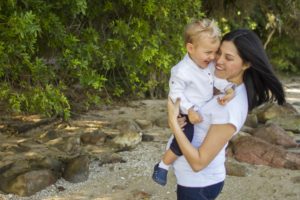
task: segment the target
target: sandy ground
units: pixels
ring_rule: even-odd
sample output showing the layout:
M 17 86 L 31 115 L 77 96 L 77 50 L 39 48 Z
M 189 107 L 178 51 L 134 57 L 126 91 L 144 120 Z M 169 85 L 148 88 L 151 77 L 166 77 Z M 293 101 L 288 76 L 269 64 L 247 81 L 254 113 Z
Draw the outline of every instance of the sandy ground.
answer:
M 72 184 L 62 179 L 58 180 L 55 184 L 36 194 L 30 197 L 19 197 L 9 194 L 0 194 L 0 200 L 96 200 L 137 200 L 141 199 L 162 200 L 169 200 L 176 199 L 176 181 L 172 170 L 170 170 L 168 178 L 168 184 L 164 187 L 162 187 L 152 181 L 151 176 L 154 164 L 159 161 L 166 144 L 166 139 L 161 141 L 143 142 L 138 145 L 136 149 L 120 153 L 126 162 L 122 163 L 109 164 L 100 166 L 98 161 L 91 162 L 89 179 L 85 182 L 76 184 Z M 300 200 L 300 170 L 277 169 L 264 166 L 255 166 L 246 164 L 250 172 L 248 176 L 244 177 L 239 177 L 227 176 L 224 188 L 218 200 Z M 295 95 L 289 97 L 291 102 L 297 101 L 296 105 L 298 110 L 300 106 L 300 91 L 294 81 L 290 81 L 288 87 L 289 93 Z M 120 111 L 105 111 L 108 113 L 100 113 L 105 116 L 112 116 Z M 158 103 L 155 101 L 148 101 L 154 105 Z M 137 110 L 132 109 L 128 116 Z M 151 130 L 159 134 L 160 130 Z M 161 131 L 168 134 L 168 129 Z
M 120 153 L 126 161 L 125 163 L 110 164 L 99 167 L 97 160 L 91 163 L 91 172 L 89 178 L 86 182 L 75 184 L 68 183 L 62 179 L 55 184 L 40 192 L 30 197 L 23 198 L 12 195 L 0 195 L 0 199 L 11 200 L 38 200 L 42 199 L 47 200 L 125 200 L 143 199 L 164 200 L 169 200 L 176 199 L 176 187 L 175 178 L 172 171 L 169 172 L 168 183 L 166 187 L 161 187 L 152 181 L 151 176 L 153 166 L 157 161 L 164 148 L 165 144 L 161 142 L 143 142 L 134 150 Z M 283 200 L 295 200 L 300 199 L 300 170 L 276 169 L 264 166 L 257 166 L 247 165 L 250 171 L 249 176 L 245 177 L 239 177 L 227 176 L 224 188 L 218 200 Z M 58 190 L 62 187 L 66 188 L 63 192 Z

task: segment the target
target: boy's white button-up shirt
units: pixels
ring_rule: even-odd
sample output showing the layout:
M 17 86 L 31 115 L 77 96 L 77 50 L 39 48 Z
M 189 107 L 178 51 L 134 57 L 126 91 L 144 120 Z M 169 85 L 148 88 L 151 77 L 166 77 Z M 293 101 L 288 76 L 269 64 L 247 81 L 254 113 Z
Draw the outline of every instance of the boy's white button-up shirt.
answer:
M 228 81 L 214 77 L 215 63 L 213 62 L 209 63 L 208 67 L 203 69 L 203 68 L 198 67 L 196 63 L 186 54 L 184 58 L 176 65 L 171 69 L 171 76 L 169 82 L 169 89 L 170 87 L 169 95 L 174 103 L 178 97 L 181 99 L 181 103 L 180 108 L 182 114 L 188 114 L 188 109 L 192 107 L 197 110 L 205 104 L 209 100 L 213 97 L 213 88 L 214 86 L 222 92 L 228 85 Z

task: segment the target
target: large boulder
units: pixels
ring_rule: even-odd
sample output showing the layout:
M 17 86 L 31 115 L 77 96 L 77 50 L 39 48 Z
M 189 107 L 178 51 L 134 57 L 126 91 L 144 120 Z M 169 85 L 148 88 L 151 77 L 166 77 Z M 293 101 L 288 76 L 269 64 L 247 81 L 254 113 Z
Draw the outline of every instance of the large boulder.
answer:
M 284 129 L 288 131 L 291 131 L 296 133 L 300 133 L 300 114 L 293 114 L 295 115 L 278 116 L 280 117 L 273 118 L 269 120 L 266 122 L 267 124 L 272 123 L 276 124 L 280 126 Z
M 278 146 L 273 145 L 259 138 L 251 136 L 241 136 L 232 141 L 233 145 L 233 150 L 235 159 L 242 162 L 246 162 L 251 164 L 262 165 L 267 165 L 273 167 L 279 168 L 300 169 L 300 154 L 289 153 L 282 148 Z
M 142 140 L 142 133 L 132 132 L 124 132 L 114 138 L 113 139 L 111 142 L 113 146 L 118 150 L 116 151 L 129 150 L 134 149 Z
M 16 194 L 20 196 L 30 196 L 39 191 L 53 184 L 57 181 L 57 177 L 55 176 L 51 170 L 33 170 L 20 175 L 13 179 L 7 182 L 0 181 L 1 182 L 0 184 L 1 190 L 7 193 L 11 193 Z
M 268 124 L 267 124 L 256 129 L 255 130 L 252 134 L 254 136 L 262 139 L 272 144 L 279 145 L 288 148 L 295 147 L 299 146 L 298 145 L 293 137 L 287 134 L 284 129 L 277 125 L 272 123 Z
M 279 106 L 278 104 L 272 103 L 267 103 L 259 107 L 252 111 L 254 113 L 256 113 L 258 121 L 262 123 L 264 123 L 269 120 L 275 118 L 296 114 L 298 113 L 296 109 L 290 104 L 288 103 L 283 104 L 285 105 Z
M 87 180 L 89 175 L 89 160 L 88 156 L 79 156 L 75 158 L 68 161 L 66 165 L 65 169 L 63 173 L 63 178 L 68 181 L 71 182 L 75 183 L 82 182 Z

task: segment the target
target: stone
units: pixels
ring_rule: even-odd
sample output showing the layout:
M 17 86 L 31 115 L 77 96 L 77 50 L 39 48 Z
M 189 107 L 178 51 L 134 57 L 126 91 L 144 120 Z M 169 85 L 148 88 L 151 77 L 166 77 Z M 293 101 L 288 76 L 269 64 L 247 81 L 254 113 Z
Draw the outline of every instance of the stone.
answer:
M 298 113 L 296 109 L 290 104 L 288 103 L 286 103 L 282 106 L 277 105 L 279 104 L 271 103 L 267 103 L 263 105 L 254 110 L 254 111 L 252 112 L 257 114 L 257 118 L 259 122 L 264 123 L 269 120 L 275 118 L 296 114 Z
M 259 165 L 265 165 L 278 168 L 300 169 L 300 154 L 290 153 L 286 151 L 282 148 L 278 146 L 273 145 L 259 138 L 251 136 L 243 136 L 236 138 L 233 142 L 233 146 L 234 158 L 239 161 Z
M 151 127 L 152 126 L 152 122 L 148 120 L 142 119 L 136 119 L 135 121 L 142 129 L 146 129 Z
M 30 196 L 43 189 L 53 184 L 57 181 L 57 177 L 50 171 L 52 170 L 33 170 L 35 171 L 30 171 L 20 175 L 13 179 L 7 182 L 5 182 L 1 181 L 0 185 L 1 189 L 2 190 L 7 193 L 12 193 L 21 196 Z
M 252 128 L 256 128 L 258 126 L 258 122 L 257 115 L 254 113 L 249 113 L 247 116 L 245 123 L 245 126 L 252 127 Z
M 272 123 L 279 125 L 279 126 L 288 131 L 291 131 L 295 133 L 300 133 L 300 114 L 296 114 L 294 115 L 280 116 L 276 118 L 273 118 L 269 120 L 266 122 L 267 124 Z
M 86 156 L 82 155 L 68 161 L 65 167 L 63 174 L 63 178 L 68 181 L 74 183 L 82 182 L 87 180 L 89 175 L 89 160 L 88 156 Z
M 126 133 L 122 133 L 114 138 L 113 137 L 112 143 L 119 151 L 124 150 L 130 150 L 136 147 L 142 140 L 142 133 L 132 132 L 124 132 Z
M 260 138 L 272 144 L 279 145 L 288 148 L 295 147 L 299 146 L 298 145 L 294 139 L 294 138 L 290 136 L 286 133 L 284 129 L 277 125 L 272 123 L 270 123 L 256 129 L 255 130 L 252 135 L 256 137 Z
M 81 145 L 80 137 L 78 136 L 69 136 L 67 137 L 60 137 L 49 141 L 45 143 L 46 145 L 50 147 L 54 147 L 61 151 L 71 153 L 76 153 L 80 151 L 80 143 Z
M 143 134 L 142 137 L 142 141 L 145 142 L 154 141 L 154 136 L 146 133 L 147 134 Z
M 115 153 L 107 153 L 102 155 L 101 155 L 99 159 L 99 166 L 101 166 L 105 164 L 118 163 L 125 163 L 125 161 L 119 154 Z
M 254 132 L 254 128 L 244 125 L 241 129 L 240 131 L 245 132 L 251 134 Z
M 140 132 L 141 130 L 137 123 L 133 120 L 130 119 L 126 120 L 128 119 L 124 120 L 126 119 L 118 121 L 114 124 L 114 128 L 118 129 L 119 130 L 121 131 L 119 132 Z
M 242 137 L 248 136 L 251 137 L 251 135 L 249 133 L 241 131 L 239 131 L 238 134 L 236 134 L 231 138 L 230 143 L 231 144 L 234 144 L 235 141 Z M 232 146 L 233 149 L 233 145 Z
M 80 136 L 80 139 L 83 144 L 87 144 L 100 145 L 104 143 L 106 139 L 107 135 L 101 131 L 97 130 L 95 131 L 94 131 L 90 133 L 84 133 L 84 134 Z
M 227 159 L 225 163 L 226 170 L 226 174 L 230 176 L 247 177 L 249 173 L 249 169 L 247 167 L 244 163 L 241 163 L 233 159 Z
M 169 127 L 168 122 L 167 114 L 165 113 L 162 115 L 160 115 L 157 117 L 156 118 L 154 121 L 154 124 L 159 127 L 163 128 L 167 128 Z

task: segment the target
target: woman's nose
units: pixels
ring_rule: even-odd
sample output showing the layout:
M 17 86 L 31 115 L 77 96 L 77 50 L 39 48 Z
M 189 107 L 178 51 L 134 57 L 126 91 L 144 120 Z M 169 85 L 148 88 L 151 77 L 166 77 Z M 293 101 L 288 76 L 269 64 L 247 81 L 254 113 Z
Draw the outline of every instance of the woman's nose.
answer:
M 216 63 L 220 63 L 221 59 L 220 56 L 217 56 L 216 59 Z

